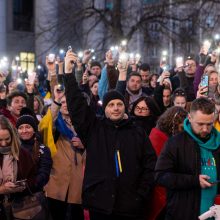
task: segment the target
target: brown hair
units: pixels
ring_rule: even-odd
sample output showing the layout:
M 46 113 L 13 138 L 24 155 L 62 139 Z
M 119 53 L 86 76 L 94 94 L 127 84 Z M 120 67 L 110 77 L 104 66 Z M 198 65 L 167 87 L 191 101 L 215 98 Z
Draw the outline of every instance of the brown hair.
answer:
M 173 106 L 173 107 L 168 108 L 159 118 L 156 125 L 157 128 L 168 135 L 168 136 L 172 136 L 178 133 L 179 131 L 178 129 L 180 124 L 182 124 L 188 113 L 181 107 L 177 106 Z
M 17 134 L 16 129 L 14 127 L 6 117 L 2 115 L 0 115 L 0 130 L 8 130 L 11 136 L 11 151 L 13 156 L 17 161 L 19 158 L 19 153 L 20 143 L 19 138 Z
M 34 99 L 36 99 L 39 105 L 37 114 L 42 114 L 42 113 L 44 106 L 42 98 L 38 95 L 36 95 L 35 94 Z
M 10 107 L 12 102 L 12 101 L 14 97 L 16 97 L 20 96 L 24 98 L 27 103 L 27 95 L 23 92 L 16 90 L 14 91 L 7 96 L 7 103 Z
M 200 111 L 204 114 L 209 114 L 207 115 L 214 113 L 215 109 L 215 105 L 213 101 L 212 101 L 207 98 L 201 97 L 202 98 L 198 98 L 193 101 L 190 108 L 190 113 L 198 111 Z

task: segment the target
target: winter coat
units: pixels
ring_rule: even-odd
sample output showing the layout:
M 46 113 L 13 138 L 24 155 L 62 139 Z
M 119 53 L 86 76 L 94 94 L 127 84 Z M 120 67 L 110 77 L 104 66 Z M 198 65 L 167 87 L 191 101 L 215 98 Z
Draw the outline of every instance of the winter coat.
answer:
M 53 158 L 53 163 L 48 184 L 45 186 L 45 190 L 49 198 L 51 198 L 62 201 L 66 201 L 68 203 L 81 204 L 81 197 L 83 177 L 83 171 L 85 164 L 84 162 L 85 158 L 85 154 L 81 154 L 73 150 L 70 143 L 67 138 L 60 134 L 56 138 L 54 134 L 54 136 L 56 147 L 57 151 Z M 59 108 L 56 104 L 52 103 L 51 108 L 52 113 L 54 122 L 56 119 L 58 114 Z
M 167 188 L 167 207 L 166 220 L 197 220 L 200 213 L 201 187 L 200 188 L 199 177 L 201 170 L 201 164 L 200 149 L 198 145 L 186 132 L 182 132 L 168 140 L 159 157 L 155 168 L 156 174 L 156 179 L 157 183 Z M 220 148 L 213 152 L 213 155 L 215 159 L 217 172 L 217 179 L 219 179 L 220 169 Z M 219 191 L 219 185 L 218 187 L 218 193 Z
M 68 110 L 72 121 L 80 138 L 83 142 L 87 152 L 85 173 L 83 185 L 83 195 L 82 193 L 83 204 L 86 208 L 107 214 L 114 213 L 127 216 L 136 216 L 143 215 L 145 202 L 149 196 L 154 182 L 153 177 L 153 171 L 156 158 L 155 153 L 148 138 L 146 136 L 144 130 L 134 125 L 132 121 L 128 119 L 115 123 L 106 118 L 98 118 L 87 104 L 80 91 L 73 74 L 65 75 L 65 91 L 67 99 Z M 121 168 L 121 172 L 116 173 L 117 155 L 120 154 Z
M 34 142 L 33 137 L 31 140 L 25 141 L 21 140 L 21 146 L 27 150 L 28 150 L 35 162 L 36 169 L 35 178 L 36 178 L 35 182 L 35 186 L 37 191 L 42 191 L 44 186 L 46 185 L 49 179 L 50 171 L 51 171 L 52 163 L 51 154 L 49 148 L 41 144 L 39 147 L 38 158 L 34 158 L 33 152 Z

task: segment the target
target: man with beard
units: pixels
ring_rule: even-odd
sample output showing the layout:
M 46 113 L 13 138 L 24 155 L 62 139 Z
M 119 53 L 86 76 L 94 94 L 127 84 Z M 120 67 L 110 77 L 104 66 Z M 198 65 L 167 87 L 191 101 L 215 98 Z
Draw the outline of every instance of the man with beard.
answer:
M 133 104 L 136 100 L 143 96 L 146 96 L 142 89 L 142 79 L 140 74 L 136 72 L 131 72 L 128 78 L 126 83 L 127 71 L 127 69 L 124 69 L 119 67 L 119 78 L 117 83 L 116 90 L 123 94 L 125 97 L 125 105 L 128 109 L 129 113 L 131 111 Z
M 156 166 L 156 182 L 168 189 L 167 202 L 166 219 L 171 219 L 180 220 L 184 219 L 189 220 L 197 220 L 199 215 L 209 210 L 209 207 L 214 204 L 214 199 L 219 190 L 217 188 L 217 181 L 219 178 L 219 173 L 220 151 L 219 147 L 220 143 L 220 134 L 213 126 L 215 118 L 215 106 L 213 102 L 204 97 L 193 100 L 188 117 L 184 122 L 184 132 L 170 138 L 166 143 L 158 159 Z
M 185 67 L 183 71 L 178 72 L 178 76 L 180 81 L 180 87 L 185 90 L 187 97 L 187 102 L 192 102 L 196 97 L 195 98 L 194 88 L 193 84 L 196 70 L 196 62 L 192 57 L 188 57 L 186 61 L 185 62 Z
M 136 126 L 130 118 L 125 116 L 125 106 L 124 97 L 118 92 L 113 90 L 106 93 L 103 98 L 103 105 L 104 117 L 97 117 L 94 112 L 88 104 L 80 91 L 74 75 L 72 72 L 76 58 L 75 54 L 69 49 L 65 58 L 65 75 L 64 79 L 65 89 L 65 94 L 67 98 L 67 105 L 71 120 L 75 127 L 78 134 L 86 149 L 86 163 L 83 183 L 82 198 L 84 207 L 88 209 L 90 213 L 90 220 L 143 220 L 147 205 L 150 200 L 150 196 L 154 182 L 153 178 L 154 174 L 153 172 L 156 159 L 156 155 L 152 148 L 151 144 L 143 129 Z

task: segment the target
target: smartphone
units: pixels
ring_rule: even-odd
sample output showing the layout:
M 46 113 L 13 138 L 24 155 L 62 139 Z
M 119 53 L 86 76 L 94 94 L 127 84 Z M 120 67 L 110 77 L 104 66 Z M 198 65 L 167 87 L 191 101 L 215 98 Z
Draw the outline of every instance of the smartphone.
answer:
M 34 83 L 36 76 L 36 72 L 32 71 L 34 72 L 28 72 L 28 80 L 30 84 L 34 84 Z
M 176 68 L 179 68 L 184 66 L 183 61 L 183 57 L 177 57 L 176 60 Z
M 25 186 L 27 181 L 27 179 L 23 179 L 25 180 L 20 180 L 15 182 L 15 185 L 20 186 Z
M 64 85 L 62 84 L 58 84 L 57 88 L 57 92 L 61 92 L 64 91 Z
M 52 54 L 52 53 L 48 55 L 48 62 L 51 63 L 55 62 L 55 54 Z
M 213 184 L 217 184 L 220 183 L 220 180 L 217 180 L 209 183 Z
M 120 64 L 121 62 L 122 68 L 126 68 L 129 57 L 127 53 L 123 52 L 121 54 L 120 52 L 119 59 Z
M 67 49 L 72 51 L 72 46 L 70 44 L 68 47 L 69 48 Z M 70 62 L 73 64 L 76 62 L 72 61 Z
M 205 55 L 206 54 L 207 54 L 211 51 L 209 51 L 211 46 L 211 42 L 209 40 L 205 40 L 203 43 L 203 47 Z
M 162 67 L 163 71 L 169 71 L 170 68 L 168 64 L 167 64 Z
M 207 74 L 206 74 L 202 76 L 200 84 L 202 87 L 208 87 L 209 83 L 209 78 Z M 208 95 L 208 91 L 202 94 Z
M 63 62 L 64 60 L 65 55 L 65 51 L 61 49 L 60 48 L 59 54 L 60 62 Z

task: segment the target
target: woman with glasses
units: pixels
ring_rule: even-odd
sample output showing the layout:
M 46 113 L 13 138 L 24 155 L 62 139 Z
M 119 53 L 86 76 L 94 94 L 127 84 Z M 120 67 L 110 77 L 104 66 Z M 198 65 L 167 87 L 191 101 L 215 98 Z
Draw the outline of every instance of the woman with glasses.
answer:
M 172 97 L 173 105 L 176 106 L 183 107 L 181 108 L 186 109 L 187 99 L 186 94 L 184 90 L 180 88 L 179 88 L 175 90 Z
M 140 126 L 146 131 L 147 135 L 149 135 L 152 128 L 155 127 L 157 118 L 159 115 L 160 114 L 159 109 L 154 101 L 151 97 L 140 97 L 140 98 L 136 100 L 133 104 L 133 107 L 130 114 L 133 116 L 135 123 L 136 123 Z

